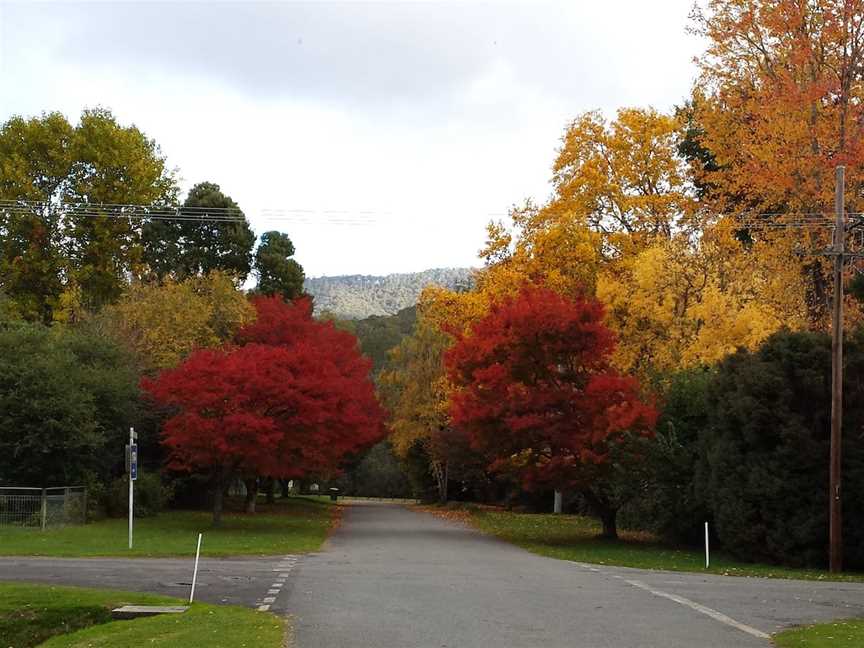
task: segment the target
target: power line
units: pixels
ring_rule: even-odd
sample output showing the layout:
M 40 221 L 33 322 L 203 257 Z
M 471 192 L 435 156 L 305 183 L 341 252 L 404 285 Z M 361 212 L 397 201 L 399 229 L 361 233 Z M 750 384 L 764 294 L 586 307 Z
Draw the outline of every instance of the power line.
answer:
M 218 207 L 151 205 L 127 203 L 70 203 L 59 201 L 0 200 L 0 215 L 15 216 L 43 216 L 53 213 L 65 218 L 123 219 L 133 221 L 156 221 L 238 223 L 246 222 L 247 218 L 239 207 Z M 705 218 L 730 221 L 735 225 L 746 228 L 775 230 L 816 228 L 833 229 L 835 225 L 831 212 L 746 212 L 708 213 L 699 214 Z M 374 224 L 378 216 L 392 216 L 395 212 L 364 209 L 349 210 L 297 208 L 262 208 L 255 213 L 266 221 L 281 221 L 300 224 L 337 225 L 365 225 Z M 847 218 L 864 218 L 864 212 L 847 212 Z M 599 214 L 585 214 L 577 217 L 585 219 L 596 219 Z M 485 217 L 507 216 L 505 213 L 486 212 Z
M 0 200 L 0 215 L 23 216 L 43 216 L 51 212 L 65 218 L 93 218 L 153 221 L 179 221 L 241 223 L 247 221 L 246 217 L 239 208 L 227 207 L 182 207 L 111 203 L 88 203 L 78 204 L 57 202 Z M 284 221 L 298 223 L 348 225 L 366 225 L 375 222 L 370 216 L 383 213 L 371 211 L 292 209 L 278 209 L 268 208 L 259 212 L 262 218 L 271 221 Z M 314 218 L 320 214 L 324 218 Z

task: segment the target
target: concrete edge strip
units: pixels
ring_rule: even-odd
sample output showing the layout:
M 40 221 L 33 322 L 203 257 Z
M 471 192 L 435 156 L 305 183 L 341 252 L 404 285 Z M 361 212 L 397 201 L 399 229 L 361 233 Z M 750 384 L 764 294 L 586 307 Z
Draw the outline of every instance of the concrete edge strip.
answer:
M 770 639 L 770 635 L 757 629 L 737 621 L 717 611 L 683 597 L 655 589 L 640 581 L 634 580 L 624 580 L 630 585 L 639 588 L 656 596 L 665 598 L 692 609 L 700 613 L 708 616 L 716 620 L 760 639 Z

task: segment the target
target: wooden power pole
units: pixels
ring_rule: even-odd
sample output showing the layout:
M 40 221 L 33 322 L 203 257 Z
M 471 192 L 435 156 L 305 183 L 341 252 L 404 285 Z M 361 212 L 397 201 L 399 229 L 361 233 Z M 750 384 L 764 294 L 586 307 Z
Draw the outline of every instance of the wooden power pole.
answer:
M 845 167 L 839 165 L 835 171 L 835 224 L 833 246 L 834 265 L 833 270 L 832 347 L 832 377 L 830 455 L 829 522 L 829 570 L 834 573 L 842 571 L 843 548 L 842 537 L 841 475 L 842 465 L 842 417 L 843 367 L 843 277 L 846 227 L 844 221 Z

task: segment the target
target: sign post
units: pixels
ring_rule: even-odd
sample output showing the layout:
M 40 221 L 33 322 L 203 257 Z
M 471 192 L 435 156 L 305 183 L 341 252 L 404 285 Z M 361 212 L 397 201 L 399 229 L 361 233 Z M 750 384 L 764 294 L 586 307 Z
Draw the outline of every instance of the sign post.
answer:
M 126 449 L 126 465 L 128 476 L 129 491 L 128 496 L 128 545 L 131 550 L 133 546 L 133 527 L 134 505 L 134 481 L 137 480 L 137 464 L 138 460 L 136 439 L 138 439 L 133 427 L 130 427 L 130 432 L 129 443 Z

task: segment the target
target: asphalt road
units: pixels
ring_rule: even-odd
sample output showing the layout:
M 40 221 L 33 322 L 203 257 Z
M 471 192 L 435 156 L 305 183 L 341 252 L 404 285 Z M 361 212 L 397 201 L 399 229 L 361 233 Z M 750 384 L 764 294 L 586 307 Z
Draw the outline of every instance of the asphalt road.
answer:
M 750 579 L 591 566 L 541 557 L 432 516 L 392 505 L 353 505 L 323 552 L 305 557 L 289 579 L 287 607 L 295 617 L 297 648 L 481 648 L 559 648 L 741 648 L 770 646 L 767 635 L 790 625 L 864 615 L 864 584 L 819 583 L 768 579 Z
M 354 504 L 347 508 L 342 524 L 320 553 L 299 556 L 201 560 L 195 599 L 255 607 L 294 616 L 297 648 L 560 648 L 742 648 L 770 646 L 768 635 L 788 626 L 864 615 L 864 584 L 751 579 L 582 565 L 538 556 L 450 522 L 392 504 Z M 69 584 L 188 596 L 193 564 L 192 559 L 82 559 L 0 558 L 0 579 Z
M 0 580 L 70 585 L 155 593 L 188 599 L 195 559 L 128 559 L 106 558 L 67 559 L 0 557 Z M 195 599 L 211 603 L 241 605 L 249 607 L 268 605 L 269 610 L 278 614 L 286 612 L 286 598 L 281 589 L 295 567 L 297 556 L 278 556 L 261 558 L 200 559 Z

